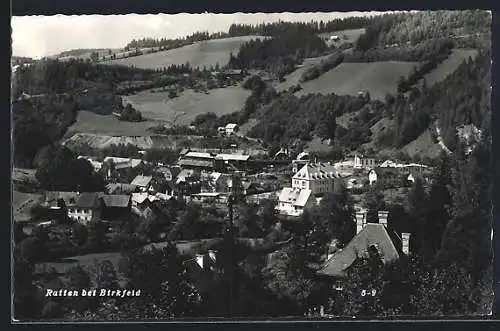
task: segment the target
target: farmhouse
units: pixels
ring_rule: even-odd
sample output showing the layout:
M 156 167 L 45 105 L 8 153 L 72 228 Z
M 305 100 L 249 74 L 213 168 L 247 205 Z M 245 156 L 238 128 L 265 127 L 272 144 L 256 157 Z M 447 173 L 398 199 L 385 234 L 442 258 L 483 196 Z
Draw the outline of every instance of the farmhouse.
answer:
M 105 157 L 103 161 L 103 166 L 106 165 L 107 170 L 106 175 L 108 179 L 113 177 L 122 173 L 128 169 L 133 169 L 139 166 L 144 164 L 144 161 L 140 159 L 125 158 L 117 157 Z
M 102 203 L 101 197 L 103 196 L 103 192 L 83 192 L 81 193 L 77 193 L 77 196 L 73 198 L 70 198 L 69 202 L 66 206 L 68 211 L 68 216 L 72 219 L 85 225 L 92 221 L 100 220 Z
M 182 168 L 195 169 L 212 169 L 214 166 L 215 155 L 210 153 L 196 152 L 192 152 L 190 151 L 185 154 L 180 156 L 178 163 Z
M 102 196 L 102 202 L 103 202 L 101 215 L 102 219 L 108 220 L 112 220 L 126 214 L 130 211 L 131 203 L 131 195 L 106 195 Z
M 230 135 L 235 134 L 239 129 L 238 125 L 234 123 L 230 123 L 225 126 L 225 134 L 229 136 Z
M 314 206 L 315 202 L 312 198 L 312 191 L 308 189 L 304 189 L 284 187 L 279 195 L 277 209 L 280 214 L 288 216 L 301 216 L 305 209 Z
M 131 199 L 131 207 L 143 211 L 148 207 L 150 206 L 153 201 L 157 200 L 156 196 L 151 195 L 146 192 L 142 192 L 138 193 L 133 193 Z
M 188 195 L 193 194 L 200 193 L 202 185 L 200 172 L 192 169 L 183 169 L 179 174 L 175 182 L 175 190 L 177 194 L 182 195 Z

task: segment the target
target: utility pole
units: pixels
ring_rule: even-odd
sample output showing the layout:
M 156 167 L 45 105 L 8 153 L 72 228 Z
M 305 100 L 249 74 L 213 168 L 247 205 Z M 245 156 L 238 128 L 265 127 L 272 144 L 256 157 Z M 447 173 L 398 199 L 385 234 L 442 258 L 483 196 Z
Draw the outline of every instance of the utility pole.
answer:
M 234 186 L 238 184 L 234 175 L 234 173 L 228 181 L 229 192 L 228 201 L 228 222 L 227 226 L 225 230 L 225 245 L 227 257 L 226 260 L 226 266 L 224 271 L 225 277 L 229 284 L 229 301 L 228 299 L 229 306 L 228 312 L 229 316 L 233 316 L 234 312 L 234 305 L 235 301 L 234 292 L 234 272 L 236 262 L 235 255 L 235 233 L 234 220 L 233 207 L 235 200 L 235 193 L 237 193 Z

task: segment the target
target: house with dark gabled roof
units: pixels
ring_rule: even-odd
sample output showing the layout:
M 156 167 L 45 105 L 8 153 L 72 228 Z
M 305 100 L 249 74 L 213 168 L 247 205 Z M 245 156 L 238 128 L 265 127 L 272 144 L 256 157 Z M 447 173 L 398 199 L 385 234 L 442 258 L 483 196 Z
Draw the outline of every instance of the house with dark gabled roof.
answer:
M 153 177 L 151 176 L 149 176 L 137 175 L 130 184 L 135 186 L 139 188 L 140 191 L 144 192 L 148 190 L 149 188 Z
M 410 233 L 398 233 L 388 228 L 387 221 L 389 212 L 385 211 L 378 211 L 379 223 L 366 223 L 367 210 L 356 211 L 356 234 L 348 244 L 343 248 L 328 256 L 326 260 L 317 273 L 320 278 L 327 279 L 333 285 L 336 290 L 341 290 L 343 281 L 346 277 L 349 269 L 357 259 L 366 256 L 371 252 L 376 252 L 380 259 L 382 264 L 386 264 L 398 260 L 400 256 L 409 254 L 409 247 Z
M 110 221 L 118 218 L 129 212 L 131 207 L 131 195 L 103 195 L 101 199 L 102 199 L 102 213 L 101 215 L 102 219 Z

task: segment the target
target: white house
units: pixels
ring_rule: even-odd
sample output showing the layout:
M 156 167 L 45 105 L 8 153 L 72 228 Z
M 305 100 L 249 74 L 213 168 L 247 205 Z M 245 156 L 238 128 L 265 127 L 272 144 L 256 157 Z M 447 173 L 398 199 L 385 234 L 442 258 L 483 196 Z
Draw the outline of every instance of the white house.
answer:
M 292 187 L 286 187 L 282 189 L 279 195 L 278 204 L 276 208 L 280 214 L 291 216 L 300 216 L 305 209 L 316 204 L 315 196 L 336 191 L 342 187 L 343 181 L 339 174 L 331 164 L 327 163 L 317 163 L 311 164 L 307 163 L 292 178 Z
M 372 185 L 377 182 L 377 174 L 375 170 L 376 169 L 371 169 L 368 174 L 369 185 Z
M 74 220 L 85 225 L 89 222 L 94 221 L 100 219 L 102 202 L 101 198 L 104 194 L 101 192 L 85 192 L 81 193 L 78 193 L 76 197 L 72 198 L 68 201 L 67 210 L 69 217 Z
M 353 168 L 357 169 L 366 168 L 373 168 L 376 166 L 376 162 L 374 158 L 363 157 L 362 155 L 356 154 L 354 155 L 353 164 Z
M 279 213 L 284 215 L 291 216 L 299 216 L 303 213 L 306 208 L 312 207 L 315 203 L 314 199 L 312 199 L 312 191 L 308 189 L 304 189 L 292 188 L 287 187 L 283 188 L 279 196 L 278 201 L 277 209 Z
M 239 129 L 237 124 L 233 123 L 230 123 L 225 126 L 225 131 L 226 135 L 231 135 L 237 132 L 238 130 Z
M 342 178 L 334 166 L 328 163 L 308 163 L 301 168 L 292 178 L 292 188 L 305 189 L 311 190 L 313 195 L 333 192 L 339 189 L 342 182 Z

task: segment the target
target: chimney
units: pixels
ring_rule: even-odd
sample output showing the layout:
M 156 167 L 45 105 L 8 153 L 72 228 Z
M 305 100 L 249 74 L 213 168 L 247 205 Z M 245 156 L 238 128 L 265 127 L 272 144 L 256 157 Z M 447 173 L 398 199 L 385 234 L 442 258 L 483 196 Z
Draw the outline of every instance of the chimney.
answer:
M 404 254 L 408 255 L 410 252 L 409 247 L 410 233 L 402 233 L 402 250 Z
M 216 262 L 216 251 L 212 250 L 207 251 L 209 252 L 209 257 L 211 258 L 213 262 Z
M 204 255 L 202 254 L 196 254 L 196 261 L 199 266 L 203 269 L 204 267 Z
M 366 213 L 363 211 L 359 211 L 361 212 L 356 212 L 356 234 L 358 234 L 363 228 L 366 223 L 366 217 L 365 219 Z
M 378 215 L 379 223 L 387 227 L 387 221 L 389 212 L 387 211 L 378 211 Z

